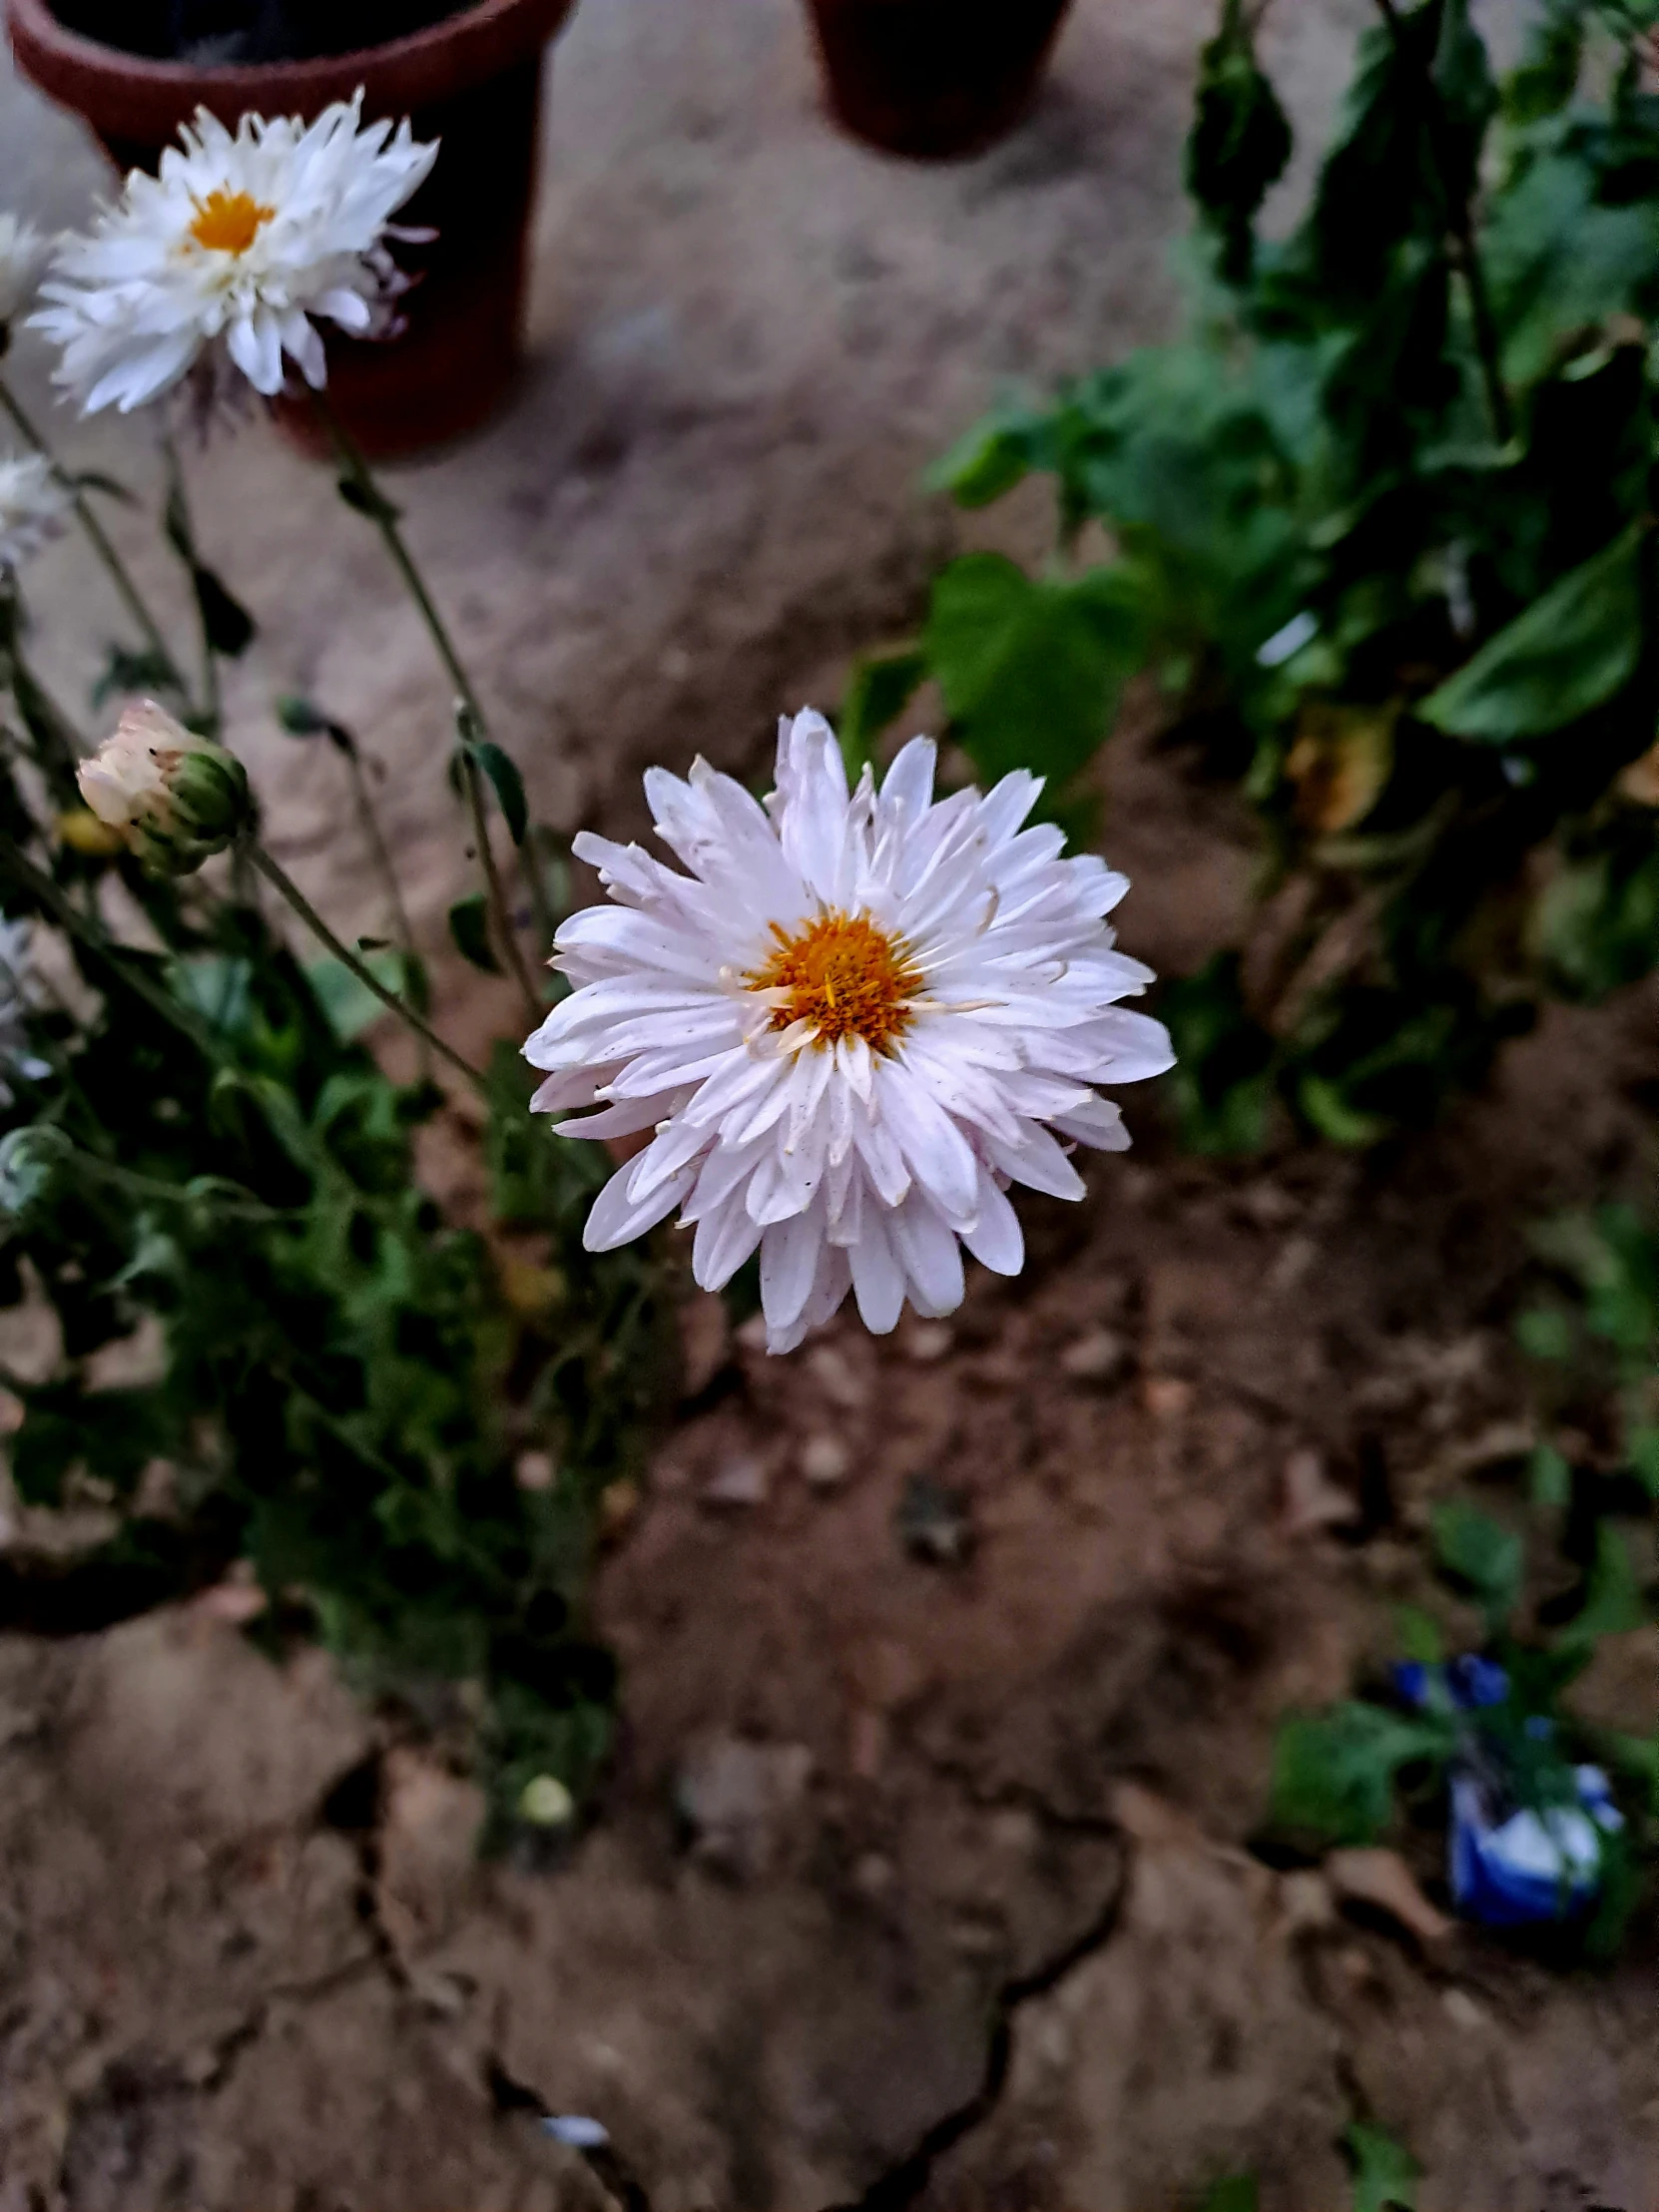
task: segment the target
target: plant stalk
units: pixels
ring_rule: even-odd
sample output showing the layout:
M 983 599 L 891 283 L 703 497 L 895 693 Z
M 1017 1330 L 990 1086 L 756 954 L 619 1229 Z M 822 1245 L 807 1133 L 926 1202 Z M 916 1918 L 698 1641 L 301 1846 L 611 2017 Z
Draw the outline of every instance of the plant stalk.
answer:
M 29 445 L 46 459 L 71 500 L 79 524 L 150 650 L 183 701 L 191 703 L 191 693 L 161 630 L 77 480 L 60 463 L 47 442 L 17 398 L 7 379 L 0 375 L 0 403 Z
M 345 479 L 355 487 L 368 518 L 373 522 L 417 610 L 472 728 L 483 738 L 489 738 L 488 723 L 471 680 L 400 531 L 393 506 L 380 490 L 366 458 L 322 391 L 311 390 L 310 399 L 329 436 Z M 536 1022 L 544 1012 L 512 926 L 511 916 L 483 829 L 483 797 L 474 764 L 467 760 L 465 779 L 492 910 L 503 945 Z M 539 936 L 551 947 L 554 923 L 535 855 L 528 842 L 520 851 L 521 868 Z
M 397 941 L 405 962 L 405 976 L 410 972 L 415 958 L 414 934 L 397 875 L 375 809 L 364 764 L 353 741 L 344 754 L 359 826 L 374 867 L 381 880 Z M 430 1048 L 425 1038 L 418 1039 L 423 1076 L 429 1072 Z
M 201 719 L 207 724 L 207 735 L 218 737 L 223 721 L 222 690 L 218 655 L 193 571 L 192 583 L 198 609 L 203 677 L 202 708 Z M 176 503 L 185 541 L 194 557 L 196 543 L 183 470 L 174 439 L 169 434 L 162 439 L 169 480 L 170 504 Z
M 246 848 L 251 864 L 263 875 L 333 956 L 341 962 L 367 990 L 479 1092 L 488 1095 L 489 1086 L 484 1075 L 457 1052 L 404 999 L 384 985 L 363 960 L 345 945 L 269 852 L 259 843 L 250 843 Z

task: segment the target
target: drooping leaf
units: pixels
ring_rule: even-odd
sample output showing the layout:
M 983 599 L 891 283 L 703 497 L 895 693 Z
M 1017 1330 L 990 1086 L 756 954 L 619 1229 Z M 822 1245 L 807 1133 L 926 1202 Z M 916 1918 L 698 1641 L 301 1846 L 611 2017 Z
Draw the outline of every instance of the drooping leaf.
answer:
M 474 893 L 457 901 L 448 908 L 448 925 L 452 939 L 463 957 L 474 967 L 491 974 L 499 974 L 501 970 L 490 936 L 487 901 L 482 893 Z
M 470 748 L 472 757 L 491 785 L 515 844 L 520 846 L 524 841 L 528 825 L 527 801 L 521 777 L 515 764 L 502 748 L 489 740 L 473 742 Z
M 192 571 L 192 580 L 205 635 L 214 651 L 227 658 L 241 658 L 257 634 L 255 622 L 244 606 L 232 595 L 214 570 L 204 565 L 196 565 Z
M 1493 639 L 1416 709 L 1419 719 L 1448 734 L 1500 745 L 1551 734 L 1584 716 L 1618 692 L 1634 672 L 1643 645 L 1641 567 L 1644 531 L 1638 524 L 1562 578 Z
M 1098 571 L 1075 584 L 1033 580 L 1003 555 L 977 552 L 955 561 L 938 576 L 923 640 L 928 664 L 938 681 L 962 743 L 984 778 L 990 781 L 1016 768 L 1029 768 L 1058 787 L 1085 765 L 1106 736 L 1122 683 L 1144 650 L 1144 621 L 1136 593 L 1111 570 Z
M 1221 247 L 1221 273 L 1229 282 L 1240 282 L 1250 274 L 1254 220 L 1269 190 L 1283 174 L 1292 153 L 1292 131 L 1272 85 L 1258 63 L 1250 23 L 1241 0 L 1225 0 L 1218 34 L 1202 52 L 1196 115 L 1185 155 L 1188 190 L 1216 231 Z

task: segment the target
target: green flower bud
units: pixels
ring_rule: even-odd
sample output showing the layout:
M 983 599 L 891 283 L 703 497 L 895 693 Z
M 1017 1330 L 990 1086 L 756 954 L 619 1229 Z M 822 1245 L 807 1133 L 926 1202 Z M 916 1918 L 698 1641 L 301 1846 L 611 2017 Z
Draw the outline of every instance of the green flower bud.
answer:
M 191 732 L 154 702 L 145 702 L 125 712 L 115 734 L 77 773 L 83 799 L 100 822 L 119 832 L 133 851 L 157 874 L 191 874 L 211 855 L 226 848 L 252 822 L 252 801 L 245 769 L 229 751 Z

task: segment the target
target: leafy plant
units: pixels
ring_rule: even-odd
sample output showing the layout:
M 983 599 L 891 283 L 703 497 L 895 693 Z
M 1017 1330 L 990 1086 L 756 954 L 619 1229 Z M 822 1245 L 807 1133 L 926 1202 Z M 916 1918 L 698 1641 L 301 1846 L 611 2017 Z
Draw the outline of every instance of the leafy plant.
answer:
M 968 433 L 935 473 L 963 506 L 984 506 L 1034 472 L 1053 480 L 1059 524 L 1055 561 L 1034 578 L 996 554 L 970 553 L 939 574 L 920 639 L 858 672 L 846 739 L 859 752 L 925 676 L 938 681 L 957 741 L 986 776 L 1023 764 L 1049 777 L 1051 807 L 1071 810 L 1132 675 L 1151 674 L 1169 703 L 1170 736 L 1238 785 L 1262 827 L 1261 904 L 1250 941 L 1168 995 L 1180 1058 L 1177 1099 L 1190 1140 L 1203 1149 L 1252 1149 L 1268 1139 L 1277 1099 L 1307 1130 L 1352 1146 L 1428 1117 L 1449 1089 L 1474 1082 L 1547 994 L 1592 1001 L 1650 971 L 1659 952 L 1659 658 L 1654 649 L 1654 344 L 1659 303 L 1659 98 L 1642 75 L 1652 9 L 1596 0 L 1552 0 L 1501 84 L 1464 0 L 1381 1 L 1305 218 L 1282 242 L 1257 236 L 1255 216 L 1290 153 L 1290 135 L 1238 0 L 1227 0 L 1203 66 L 1187 172 L 1198 215 L 1190 333 L 1068 384 L 1051 403 L 1010 400 Z M 1103 526 L 1110 557 L 1084 564 L 1083 529 Z

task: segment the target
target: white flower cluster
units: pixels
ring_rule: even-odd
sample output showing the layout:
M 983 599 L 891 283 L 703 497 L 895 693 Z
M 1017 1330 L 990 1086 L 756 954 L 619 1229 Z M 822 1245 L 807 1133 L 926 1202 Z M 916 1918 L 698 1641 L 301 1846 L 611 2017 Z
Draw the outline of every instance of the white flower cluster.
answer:
M 313 388 L 324 385 L 326 370 L 318 317 L 356 336 L 383 334 L 391 320 L 391 302 L 406 285 L 385 248 L 392 215 L 422 183 L 437 154 L 436 144 L 415 144 L 407 123 L 360 126 L 361 95 L 331 106 L 312 123 L 245 115 L 234 135 L 205 109 L 162 156 L 159 177 L 132 172 L 117 203 L 99 214 L 90 233 L 60 244 L 33 322 L 63 349 L 56 380 L 90 413 L 115 404 L 123 413 L 150 401 L 204 364 L 221 377 L 229 363 L 263 396 L 280 391 L 289 359 Z
M 653 770 L 645 786 L 658 831 L 690 873 L 589 833 L 574 848 L 597 867 L 614 903 L 582 910 L 558 931 L 556 965 L 577 985 L 526 1043 L 525 1056 L 548 1076 L 532 1101 L 539 1110 L 602 1109 L 559 1127 L 587 1138 L 654 1134 L 597 1198 L 585 1232 L 589 1249 L 612 1249 L 674 1212 L 696 1227 L 693 1267 L 699 1285 L 718 1290 L 758 1249 L 770 1350 L 789 1351 L 853 1293 L 868 1328 L 890 1332 L 906 1300 L 926 1317 L 952 1312 L 964 1295 L 961 1247 L 1005 1276 L 1023 1266 L 1023 1235 L 1006 1191 L 1013 1182 L 1069 1200 L 1084 1195 L 1068 1146 L 1127 1147 L 1120 1113 L 1095 1087 L 1150 1077 L 1172 1064 L 1168 1035 L 1158 1022 L 1114 1004 L 1145 989 L 1152 971 L 1117 951 L 1105 917 L 1129 886 L 1096 856 L 1063 857 L 1059 829 L 1023 826 L 1042 785 L 1025 772 L 933 802 L 934 746 L 918 738 L 903 748 L 877 791 L 868 772 L 850 792 L 835 739 L 823 717 L 807 712 L 781 730 L 775 794 L 766 805 L 700 761 L 687 781 Z

